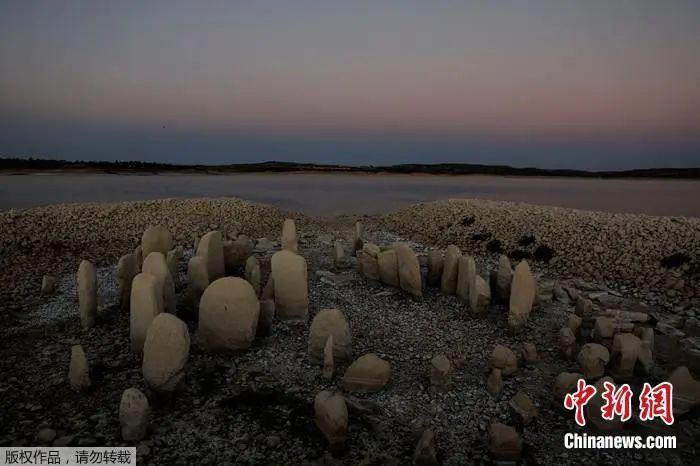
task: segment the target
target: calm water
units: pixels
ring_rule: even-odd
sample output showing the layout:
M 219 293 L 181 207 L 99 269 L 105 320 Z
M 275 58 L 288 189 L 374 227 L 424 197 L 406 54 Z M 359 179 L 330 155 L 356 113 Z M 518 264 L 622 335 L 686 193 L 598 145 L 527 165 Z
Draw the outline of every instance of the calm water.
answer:
M 23 208 L 54 203 L 127 201 L 179 197 L 237 197 L 314 215 L 326 215 L 342 213 L 382 213 L 417 202 L 451 198 L 474 198 L 515 201 L 592 210 L 700 217 L 700 181 L 630 180 L 473 176 L 373 175 L 289 174 L 187 175 L 33 174 L 29 175 L 0 175 L 0 209 Z

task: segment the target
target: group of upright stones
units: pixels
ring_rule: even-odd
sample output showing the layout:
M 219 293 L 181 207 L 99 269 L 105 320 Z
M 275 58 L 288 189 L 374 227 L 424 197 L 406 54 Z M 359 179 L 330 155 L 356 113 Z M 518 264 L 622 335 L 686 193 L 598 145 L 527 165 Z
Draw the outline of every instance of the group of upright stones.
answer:
M 270 256 L 270 275 L 263 288 L 261 266 L 253 251 L 253 242 L 243 234 L 225 241 L 220 231 L 212 231 L 195 240 L 194 252 L 187 265 L 186 304 L 197 311 L 197 343 L 205 351 L 239 351 L 249 348 L 256 336 L 269 336 L 274 319 L 307 322 L 309 305 L 307 260 L 300 254 L 295 221 L 287 219 L 282 226 L 281 249 Z M 183 249 L 174 246 L 171 233 L 163 226 L 151 226 L 143 234 L 140 246 L 119 259 L 116 271 L 121 309 L 130 314 L 130 341 L 132 352 L 142 355 L 143 379 L 152 396 L 174 391 L 184 378 L 191 344 L 188 327 L 177 315 L 175 288 Z M 427 273 L 424 281 L 419 259 L 405 242 L 381 247 L 365 240 L 362 223 L 356 222 L 351 252 L 356 256 L 360 275 L 400 289 L 419 299 L 425 286 L 436 287 L 443 293 L 459 297 L 475 315 L 487 313 L 493 298 L 508 305 L 508 327 L 514 334 L 524 330 L 537 299 L 537 285 L 527 262 L 523 260 L 513 270 L 508 258 L 502 255 L 487 280 L 478 273 L 475 260 L 452 244 L 444 250 L 431 250 L 427 256 Z M 614 379 L 603 376 L 607 367 L 617 380 L 630 376 L 639 365 L 649 371 L 653 363 L 653 328 L 626 323 L 636 317 L 597 310 L 591 301 L 581 297 L 560 336 L 560 349 L 565 359 L 577 359 L 582 373 L 563 372 L 555 379 L 555 392 L 562 397 L 573 389 L 578 378 L 598 379 L 598 385 Z M 333 379 L 336 361 L 352 361 L 352 335 L 344 313 L 337 309 L 321 309 L 309 325 L 308 346 L 309 361 L 320 366 L 322 378 Z M 356 403 L 341 392 L 321 391 L 314 399 L 315 423 L 332 446 L 342 445 L 348 434 L 348 406 Z M 375 392 L 384 389 L 392 375 L 391 364 L 371 352 L 351 362 L 340 381 L 345 392 Z M 147 395 L 132 386 L 123 392 L 119 411 L 124 441 L 137 441 L 147 435 L 149 407 Z M 81 325 L 87 330 L 97 323 L 97 279 L 95 267 L 84 259 L 78 268 L 77 281 Z M 491 353 L 486 388 L 493 396 L 500 397 L 504 378 L 518 371 L 518 358 L 511 349 L 498 344 Z M 523 445 L 515 427 L 493 422 L 489 427 L 489 448 L 496 459 L 517 459 Z M 87 358 L 81 345 L 72 347 L 69 377 L 71 386 L 78 391 L 90 386 Z M 686 407 L 700 403 L 700 382 L 694 380 L 685 368 L 679 368 L 671 377 L 677 393 L 689 400 Z M 435 388 L 449 389 L 454 368 L 446 355 L 436 355 L 431 361 L 429 379 Z M 433 464 L 436 460 L 435 431 L 423 429 L 413 457 L 418 464 Z M 519 391 L 508 403 L 526 425 L 538 414 L 529 396 Z M 523 365 L 535 364 L 538 360 L 535 344 L 525 343 L 519 355 Z M 341 240 L 333 244 L 333 259 L 338 268 L 349 266 Z M 609 429 L 609 423 L 597 422 L 594 408 L 600 401 L 590 403 L 589 414 L 596 425 Z M 233 270 L 243 270 L 243 278 L 226 275 Z

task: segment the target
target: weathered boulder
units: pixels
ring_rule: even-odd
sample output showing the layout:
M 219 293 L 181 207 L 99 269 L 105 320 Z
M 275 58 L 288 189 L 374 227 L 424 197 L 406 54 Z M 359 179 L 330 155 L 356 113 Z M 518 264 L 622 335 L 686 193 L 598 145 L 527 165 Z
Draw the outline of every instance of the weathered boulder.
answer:
M 399 287 L 399 274 L 397 252 L 395 249 L 389 249 L 379 253 L 377 257 L 377 261 L 380 281 L 388 286 Z
M 348 425 L 348 412 L 345 398 L 339 393 L 334 394 L 329 391 L 321 391 L 315 398 L 314 403 L 315 423 L 326 439 L 332 445 L 337 445 L 341 444 L 346 440 Z
M 380 280 L 378 262 L 378 256 L 381 251 L 379 247 L 372 243 L 368 242 L 364 242 L 362 249 L 355 252 L 358 259 L 358 267 L 362 275 L 367 278 L 373 280 Z
M 245 235 L 240 235 L 234 240 L 224 242 L 223 249 L 225 269 L 231 271 L 241 267 L 244 267 L 247 260 L 253 253 L 254 247 L 253 241 Z
M 149 273 L 142 273 L 135 276 L 133 280 L 130 299 L 130 339 L 132 351 L 139 353 L 143 350 L 143 346 L 146 338 L 147 332 L 154 318 L 163 311 L 162 296 L 157 277 Z
M 173 239 L 171 234 L 165 226 L 158 225 L 148 227 L 143 233 L 141 241 L 141 247 L 142 257 L 145 258 L 152 252 L 159 252 L 166 256 L 168 251 L 172 249 L 173 245 Z
M 213 282 L 217 279 L 224 276 L 225 268 L 224 252 L 221 231 L 210 231 L 203 236 L 199 242 L 196 251 L 196 255 L 204 258 L 206 262 L 209 280 Z
M 283 320 L 306 320 L 308 313 L 308 287 L 307 264 L 304 258 L 290 251 L 283 250 L 275 253 L 271 259 L 271 278 L 273 282 L 273 291 L 277 317 Z
M 577 349 L 576 338 L 575 336 L 569 327 L 563 327 L 559 333 L 559 347 L 561 355 L 566 359 L 573 360 L 575 355 L 577 354 Z
M 331 333 L 328 337 L 324 346 L 323 355 L 323 362 L 322 375 L 326 380 L 330 380 L 333 378 L 335 370 L 334 349 L 334 341 L 333 336 Z
M 355 254 L 363 248 L 364 236 L 364 228 L 361 222 L 357 221 L 354 226 L 353 239 L 353 253 Z
M 348 323 L 343 313 L 337 309 L 322 309 L 314 318 L 309 329 L 308 348 L 309 359 L 313 363 L 320 363 L 323 359 L 323 355 L 324 347 L 329 336 L 333 336 L 333 348 L 334 358 L 338 360 L 346 361 L 350 359 L 352 355 L 352 339 Z
M 261 271 L 259 262 L 255 256 L 251 255 L 246 261 L 244 274 L 246 280 L 250 283 L 254 290 L 257 296 L 261 294 Z
M 509 311 L 508 322 L 510 330 L 514 333 L 522 331 L 527 323 L 533 304 L 535 295 L 536 285 L 528 264 L 524 259 L 516 266 L 511 286 L 511 290 L 509 304 Z
M 184 322 L 173 315 L 168 313 L 162 313 L 155 317 L 148 330 L 144 346 L 143 355 L 142 370 L 145 382 L 153 390 L 157 392 L 172 392 L 184 377 L 186 364 L 189 356 L 190 346 L 190 338 L 187 326 Z
M 472 256 L 466 256 L 466 255 L 459 258 L 458 265 L 458 273 L 456 289 L 456 294 L 459 298 L 468 303 L 470 302 L 470 292 L 477 274 L 476 271 L 476 265 Z M 488 286 L 488 283 L 484 282 L 484 284 Z
M 95 325 L 97 310 L 97 278 L 95 268 L 91 262 L 84 260 L 80 263 L 77 275 L 77 286 L 81 324 L 84 330 L 90 329 Z
M 438 462 L 437 457 L 435 435 L 433 429 L 429 428 L 424 430 L 417 444 L 413 458 L 413 464 L 417 466 L 437 466 Z
M 605 316 L 596 317 L 595 321 L 592 335 L 594 339 L 598 340 L 598 341 L 612 338 L 615 332 L 615 323 L 613 319 Z
M 176 310 L 175 299 L 175 289 L 173 280 L 166 262 L 165 256 L 159 252 L 151 252 L 144 260 L 142 272 L 155 276 L 158 282 L 158 288 L 162 298 L 163 310 L 170 313 L 175 314 Z
M 692 377 L 687 367 L 681 365 L 671 374 L 667 381 L 673 385 L 673 391 L 672 395 L 673 401 L 673 411 L 676 416 L 683 414 L 700 405 L 700 382 Z
M 49 275 L 44 275 L 42 279 L 41 292 L 40 291 L 41 296 L 51 295 L 55 293 L 56 285 L 56 277 Z
M 136 258 L 132 252 L 128 254 L 124 255 L 119 259 L 116 269 L 116 274 L 118 285 L 118 289 L 120 308 L 124 311 L 129 311 L 130 307 L 131 291 L 133 279 L 138 273 Z
M 633 377 L 635 365 L 638 359 L 641 347 L 641 340 L 636 336 L 630 333 L 619 333 L 614 336 L 610 360 L 609 371 L 616 380 L 628 379 Z
M 336 240 L 334 243 L 333 253 L 334 265 L 338 269 L 347 267 L 348 262 L 343 244 L 340 240 Z
M 187 300 L 192 309 L 198 309 L 201 296 L 206 288 L 209 286 L 209 281 L 207 265 L 204 257 L 194 255 L 188 260 L 187 277 Z
M 395 246 L 398 265 L 399 281 L 401 289 L 416 297 L 422 297 L 422 286 L 419 261 L 414 253 L 408 245 L 401 243 Z
M 495 368 L 491 370 L 491 371 L 487 379 L 486 388 L 489 393 L 496 398 L 500 398 L 503 389 L 502 374 L 501 369 Z
M 524 425 L 529 424 L 534 418 L 538 416 L 538 411 L 528 396 L 522 392 L 517 392 L 509 402 L 509 406 L 519 415 Z
M 505 255 L 501 255 L 499 258 L 496 274 L 496 295 L 498 299 L 504 302 L 509 302 L 511 291 L 511 285 L 513 277 L 513 272 L 509 258 Z
M 281 239 L 280 241 L 282 249 L 289 250 L 296 253 L 298 252 L 298 238 L 297 234 L 296 227 L 294 220 L 288 218 L 284 220 L 282 230 Z
M 469 293 L 469 305 L 472 312 L 476 314 L 482 314 L 488 312 L 489 306 L 490 306 L 491 292 L 489 285 L 481 276 L 475 274 Z
M 571 314 L 570 313 L 567 321 L 567 326 L 575 336 L 578 332 L 583 322 L 581 318 L 575 314 Z
M 517 369 L 517 359 L 513 351 L 506 347 L 500 344 L 495 347 L 490 356 L 489 361 L 490 368 L 496 368 L 501 370 L 502 375 L 506 376 L 514 373 Z
M 458 267 L 459 259 L 462 255 L 460 249 L 455 245 L 450 245 L 447 247 L 443 265 L 443 270 L 441 278 L 441 291 L 446 294 L 451 295 L 455 294 L 456 290 L 458 273 Z
M 430 380 L 432 386 L 441 389 L 447 389 L 451 387 L 452 383 L 453 366 L 450 360 L 444 355 L 440 354 L 433 357 L 431 361 Z
M 577 386 L 577 381 L 584 378 L 584 375 L 579 373 L 562 372 L 556 377 L 554 387 L 554 391 L 557 396 L 557 401 L 562 403 L 567 393 L 573 393 Z
M 649 375 L 654 365 L 654 329 L 649 327 L 637 327 L 634 332 L 641 340 L 638 360 L 644 373 Z
M 489 441 L 488 446 L 489 450 L 495 459 L 500 460 L 517 461 L 520 457 L 522 449 L 522 443 L 519 435 L 513 427 L 505 425 L 501 423 L 490 423 L 488 430 Z
M 342 383 L 345 390 L 353 392 L 375 392 L 381 390 L 388 382 L 391 377 L 392 371 L 390 363 L 380 358 L 374 354 L 370 353 L 360 357 L 351 364 L 346 371 L 343 378 Z
M 578 296 L 576 303 L 575 314 L 585 320 L 592 319 L 594 311 L 592 301 L 581 296 Z
M 597 379 L 603 376 L 606 367 L 611 358 L 608 350 L 606 347 L 596 343 L 586 343 L 581 349 L 578 355 L 577 359 L 582 371 L 587 379 Z
M 539 359 L 536 347 L 534 344 L 527 342 L 529 343 L 524 343 L 523 347 L 521 351 L 521 356 L 524 364 L 529 365 L 536 364 L 539 360 Z
M 121 428 L 121 435 L 123 440 L 127 442 L 138 442 L 146 437 L 148 428 L 148 418 L 150 409 L 147 397 L 137 388 L 129 388 L 123 392 L 119 408 L 119 417 Z
M 264 299 L 260 301 L 260 315 L 258 321 L 256 336 L 267 336 L 271 335 L 275 312 L 275 304 L 273 299 Z
M 219 350 L 236 350 L 247 349 L 253 341 L 256 334 L 260 312 L 260 305 L 254 290 L 248 282 L 240 278 L 234 277 L 225 277 L 214 281 L 206 288 L 200 300 L 199 313 L 199 339 L 200 345 L 203 349 L 212 351 Z
M 71 356 L 68 377 L 71 388 L 75 391 L 79 391 L 90 387 L 91 383 L 88 364 L 84 351 L 81 345 L 75 345 L 71 347 Z
M 428 270 L 427 277 L 427 285 L 435 287 L 440 286 L 443 272 L 444 261 L 443 254 L 441 250 L 432 250 L 428 252 L 427 262 L 427 266 Z

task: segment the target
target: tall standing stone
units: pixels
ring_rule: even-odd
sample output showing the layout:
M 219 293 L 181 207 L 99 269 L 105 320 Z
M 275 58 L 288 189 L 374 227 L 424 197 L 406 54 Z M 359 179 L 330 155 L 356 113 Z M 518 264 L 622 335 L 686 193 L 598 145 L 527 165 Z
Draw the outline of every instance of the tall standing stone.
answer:
M 377 257 L 377 261 L 379 272 L 379 277 L 381 282 L 387 285 L 395 287 L 399 287 L 399 274 L 397 252 L 395 249 L 389 249 L 379 253 Z
M 165 226 L 159 225 L 149 227 L 143 232 L 141 243 L 142 257 L 145 258 L 152 252 L 160 252 L 165 256 L 169 250 L 171 250 L 173 246 L 173 239 L 171 234 Z
M 245 269 L 244 273 L 245 279 L 251 284 L 257 296 L 261 294 L 261 272 L 260 265 L 256 257 L 251 255 L 246 261 Z
M 472 256 L 460 256 L 458 263 L 458 269 L 456 291 L 457 296 L 465 302 L 469 302 L 470 291 L 476 276 L 476 265 Z
M 328 336 L 328 337 L 324 346 L 323 355 L 323 361 L 322 376 L 327 380 L 332 380 L 335 370 L 334 345 L 333 338 L 332 334 Z
M 255 338 L 260 311 L 260 305 L 252 286 L 246 281 L 240 278 L 230 277 L 224 277 L 215 281 L 208 286 L 201 297 L 199 311 L 199 339 L 201 347 L 207 350 L 239 350 L 248 348 Z
M 78 298 L 81 322 L 83 329 L 87 329 L 92 328 L 95 324 L 97 309 L 97 278 L 95 268 L 91 262 L 84 260 L 80 263 L 77 275 Z
M 148 329 L 156 316 L 161 313 L 163 308 L 161 291 L 157 277 L 149 273 L 142 272 L 134 277 L 132 285 L 130 300 L 130 338 L 132 351 L 139 353 L 142 351 Z
M 346 361 L 350 359 L 352 355 L 352 339 L 348 323 L 343 313 L 337 309 L 322 309 L 314 318 L 309 329 L 308 350 L 309 357 L 312 363 L 320 363 L 323 359 L 323 355 L 324 347 L 329 337 L 333 336 L 333 349 L 334 359 Z
M 491 298 L 491 293 L 489 285 L 480 275 L 475 275 L 473 279 L 469 294 L 469 305 L 473 314 L 482 314 L 488 312 Z
M 41 292 L 41 296 L 46 296 L 51 295 L 55 293 L 56 285 L 56 277 L 49 275 L 44 275 L 42 279 Z
M 172 314 L 160 313 L 153 321 L 148 330 L 144 346 L 142 370 L 146 384 L 155 391 L 162 392 L 172 392 L 184 377 L 186 364 L 189 356 L 190 346 L 189 332 L 186 324 Z
M 396 245 L 397 262 L 399 275 L 399 281 L 401 289 L 416 297 L 422 297 L 422 287 L 419 261 L 410 247 L 405 244 L 401 243 Z
M 190 306 L 194 309 L 199 309 L 199 301 L 203 292 L 209 285 L 210 281 L 209 281 L 207 265 L 204 257 L 194 255 L 191 257 L 188 263 L 187 276 L 188 281 L 187 288 L 187 299 Z
M 119 409 L 119 417 L 121 428 L 122 440 L 129 442 L 137 442 L 146 437 L 148 428 L 148 418 L 150 411 L 148 399 L 141 391 L 136 388 L 130 388 L 123 391 Z
M 496 295 L 500 301 L 509 302 L 511 290 L 511 285 L 513 277 L 513 272 L 509 258 L 505 255 L 501 255 L 499 258 L 496 275 Z
M 348 422 L 348 412 L 346 403 L 342 394 L 338 393 L 334 394 L 328 391 L 321 391 L 315 398 L 314 403 L 315 423 L 324 436 L 331 445 L 343 444 L 347 436 Z
M 435 433 L 432 428 L 428 428 L 423 431 L 415 449 L 413 459 L 414 466 L 436 466 L 439 464 L 437 458 Z
M 334 265 L 337 269 L 343 268 L 347 266 L 347 259 L 343 245 L 340 240 L 336 240 L 334 243 L 333 253 Z
M 156 277 L 162 298 L 163 310 L 174 314 L 176 312 L 175 295 L 175 289 L 173 280 L 164 255 L 159 252 L 152 252 L 145 258 L 141 272 L 150 274 Z
M 357 221 L 354 226 L 353 239 L 353 253 L 357 254 L 356 253 L 363 248 L 364 238 L 364 228 L 361 222 Z
M 283 320 L 306 320 L 308 313 L 308 280 L 306 259 L 290 251 L 283 250 L 275 253 L 271 259 L 271 275 L 273 282 L 273 290 L 277 316 Z
M 428 253 L 427 260 L 427 265 L 428 269 L 427 278 L 427 285 L 434 287 L 440 286 L 443 271 L 444 261 L 443 254 L 441 250 L 432 250 Z
M 204 257 L 207 264 L 208 275 L 211 282 L 212 281 L 224 276 L 225 271 L 224 254 L 221 231 L 210 231 L 201 238 L 196 251 L 196 255 Z
M 283 227 L 282 226 L 281 245 L 282 249 L 291 251 L 297 254 L 298 250 L 298 238 L 295 224 L 294 220 L 289 218 L 284 220 Z
M 454 295 L 456 291 L 458 272 L 458 267 L 459 259 L 461 256 L 461 251 L 456 245 L 449 245 L 446 250 L 441 281 L 441 291 L 445 294 Z
M 177 286 L 179 277 L 179 264 L 182 259 L 183 253 L 182 249 L 179 246 L 167 252 L 166 259 L 166 263 L 170 272 L 174 285 Z
M 635 365 L 638 359 L 641 347 L 641 340 L 636 336 L 630 333 L 621 333 L 614 336 L 609 371 L 616 379 L 628 379 L 633 377 Z
M 90 387 L 91 383 L 89 375 L 89 370 L 87 360 L 85 354 L 81 345 L 75 345 L 71 347 L 71 356 L 69 370 L 69 381 L 71 388 L 75 391 L 79 391 Z
M 133 254 L 134 254 L 136 262 L 137 269 L 137 273 L 141 272 L 141 268 L 143 263 L 144 256 L 143 253 L 143 249 L 141 245 L 139 244 L 134 250 Z
M 131 288 L 134 277 L 138 274 L 138 270 L 136 258 L 132 252 L 128 254 L 124 255 L 119 259 L 116 269 L 116 273 L 118 284 L 120 308 L 124 311 L 129 311 L 130 307 Z
M 524 259 L 516 267 L 511 286 L 508 323 L 510 328 L 513 333 L 517 333 L 523 330 L 531 312 L 535 296 L 536 289 L 536 285 L 528 264 Z
M 380 281 L 378 261 L 378 256 L 381 251 L 378 246 L 370 242 L 365 242 L 361 250 L 356 252 L 358 260 L 358 266 L 361 274 L 365 277 L 372 280 Z

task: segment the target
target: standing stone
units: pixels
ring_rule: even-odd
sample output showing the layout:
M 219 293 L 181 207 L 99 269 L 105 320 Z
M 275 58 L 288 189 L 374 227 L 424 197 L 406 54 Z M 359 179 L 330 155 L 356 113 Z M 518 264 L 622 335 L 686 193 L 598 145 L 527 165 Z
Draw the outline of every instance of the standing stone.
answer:
M 509 402 L 509 406 L 519 415 L 524 425 L 529 424 L 534 418 L 538 416 L 538 411 L 528 396 L 522 392 L 517 392 Z
M 470 291 L 471 288 L 476 276 L 476 265 L 472 256 L 463 256 L 459 258 L 458 265 L 458 272 L 456 290 L 457 296 L 465 302 L 469 303 Z M 485 281 L 484 285 L 488 285 Z
M 570 313 L 567 321 L 567 325 L 570 330 L 571 330 L 573 335 L 577 334 L 583 322 L 583 321 L 580 317 L 575 314 L 571 314 Z
M 146 437 L 148 428 L 148 418 L 150 411 L 148 399 L 141 391 L 136 388 L 130 388 L 123 391 L 119 409 L 119 417 L 121 428 L 122 439 L 127 442 L 138 442 Z
M 298 250 L 298 238 L 295 224 L 294 220 L 289 218 L 284 220 L 283 227 L 282 226 L 281 245 L 282 249 L 291 251 L 297 254 Z
M 353 243 L 353 253 L 355 254 L 363 248 L 364 236 L 364 228 L 361 222 L 357 221 L 354 226 Z
M 360 357 L 351 364 L 346 371 L 342 380 L 342 384 L 345 390 L 353 392 L 375 392 L 381 390 L 388 382 L 391 377 L 392 371 L 391 365 L 386 361 L 371 353 Z
M 260 295 L 261 291 L 261 272 L 260 265 L 256 257 L 251 255 L 246 261 L 244 274 L 246 280 L 250 283 L 254 290 L 256 295 Z
M 594 327 L 592 335 L 595 340 L 599 341 L 612 338 L 615 332 L 615 323 L 613 319 L 605 316 L 600 316 L 595 319 Z
M 491 423 L 488 429 L 489 443 L 489 450 L 496 460 L 500 460 L 513 461 L 517 461 L 520 457 L 522 449 L 522 443 L 519 435 L 513 427 L 505 425 L 501 423 Z
M 171 250 L 173 246 L 173 239 L 171 234 L 167 228 L 161 225 L 148 227 L 143 233 L 141 243 L 142 257 L 145 258 L 152 252 L 160 252 L 165 256 L 169 250 Z
M 156 316 L 162 312 L 163 307 L 162 300 L 162 296 L 157 277 L 149 273 L 139 273 L 133 280 L 130 299 L 130 336 L 131 348 L 133 352 L 140 353 L 143 349 L 148 329 Z
M 497 368 L 493 368 L 488 377 L 486 386 L 489 393 L 496 398 L 500 398 L 503 388 L 502 375 L 502 371 Z
M 438 464 L 437 457 L 435 435 L 433 429 L 429 428 L 424 430 L 419 440 L 414 452 L 413 463 L 417 466 L 435 466 Z
M 167 252 L 166 259 L 166 264 L 170 272 L 174 284 L 176 287 L 178 283 L 179 273 L 179 264 L 181 260 L 183 255 L 183 251 L 179 246 Z
M 603 376 L 606 367 L 610 359 L 609 350 L 605 347 L 596 343 L 589 343 L 584 345 L 578 355 L 577 359 L 582 371 L 587 379 L 597 379 Z
M 450 360 L 445 356 L 441 354 L 432 358 L 431 363 L 430 381 L 432 386 L 441 389 L 448 389 L 452 384 L 453 366 Z
M 329 391 L 321 391 L 315 398 L 314 403 L 315 423 L 324 436 L 331 445 L 338 445 L 344 443 L 347 437 L 348 421 L 348 412 L 345 398 L 339 393 L 334 394 Z
M 594 313 L 592 301 L 581 296 L 578 296 L 575 310 L 575 314 L 585 320 L 591 319 Z
M 176 312 L 175 301 L 175 289 L 173 280 L 166 262 L 165 257 L 161 252 L 152 252 L 145 258 L 141 272 L 151 274 L 157 278 L 159 291 L 162 297 L 163 310 L 173 314 Z
M 476 275 L 473 280 L 469 295 L 469 302 L 471 311 L 476 314 L 482 314 L 488 312 L 491 296 L 490 288 L 487 282 L 480 276 Z
M 226 241 L 223 246 L 224 262 L 226 270 L 231 271 L 241 267 L 244 267 L 247 260 L 253 253 L 254 247 L 252 240 L 244 235 L 239 235 L 234 241 Z
M 201 297 L 199 311 L 199 339 L 201 347 L 206 350 L 236 350 L 247 349 L 253 341 L 256 334 L 260 310 L 260 305 L 252 286 L 245 280 L 235 277 L 224 277 L 215 281 L 208 286 Z
M 271 276 L 274 284 L 273 289 L 276 312 L 281 320 L 306 320 L 308 313 L 308 280 L 306 259 L 290 251 L 283 250 L 275 253 L 271 259 Z
M 396 245 L 396 249 L 399 277 L 399 282 L 402 289 L 412 295 L 418 297 L 422 297 L 422 287 L 419 261 L 413 251 L 405 244 L 401 243 Z
M 654 329 L 647 327 L 637 327 L 634 332 L 641 340 L 638 360 L 645 374 L 650 374 L 654 364 Z
M 506 303 L 509 301 L 511 292 L 511 285 L 513 277 L 513 272 L 509 258 L 505 255 L 500 255 L 496 275 L 496 294 L 499 300 Z
M 133 254 L 134 254 L 136 262 L 137 269 L 137 273 L 140 273 L 144 258 L 142 246 L 138 245 L 134 250 Z
M 56 277 L 49 275 L 44 275 L 42 279 L 41 292 L 40 294 L 43 296 L 51 295 L 55 293 L 56 283 Z
M 576 338 L 575 336 L 569 327 L 563 327 L 559 333 L 559 346 L 561 355 L 565 358 L 569 360 L 573 360 L 575 355 L 577 351 Z
M 350 359 L 352 355 L 352 341 L 349 326 L 345 317 L 341 311 L 337 309 L 323 309 L 316 315 L 311 324 L 309 332 L 308 347 L 309 358 L 312 363 L 320 363 L 323 359 L 324 346 L 326 345 L 329 336 L 333 336 L 333 351 L 335 359 L 345 361 Z
M 334 263 L 335 267 L 339 269 L 347 267 L 348 263 L 344 248 L 342 243 L 339 239 L 334 242 L 333 255 Z
M 427 285 L 434 287 L 440 286 L 444 263 L 443 255 L 441 250 L 432 250 L 428 253 L 427 262 L 428 271 L 427 276 Z
M 530 343 L 525 343 L 521 351 L 521 354 L 524 364 L 529 365 L 535 364 L 539 361 L 537 350 L 534 344 Z
M 131 291 L 133 279 L 138 273 L 136 258 L 132 252 L 128 254 L 124 255 L 119 259 L 116 270 L 116 274 L 118 283 L 119 297 L 120 306 L 123 311 L 129 311 L 130 307 Z
M 365 242 L 362 249 L 356 252 L 358 259 L 358 266 L 361 273 L 366 278 L 379 281 L 380 279 L 377 259 L 380 252 L 380 248 L 374 244 L 369 242 Z
M 75 345 L 71 347 L 71 356 L 68 376 L 71 388 L 75 391 L 79 391 L 91 387 L 91 381 L 89 375 L 89 370 L 87 360 L 85 354 L 81 345 Z
M 628 379 L 633 377 L 635 365 L 639 356 L 641 345 L 641 340 L 635 335 L 628 333 L 621 333 L 614 336 L 609 372 L 617 379 Z
M 380 252 L 377 257 L 377 261 L 380 281 L 384 284 L 395 287 L 400 287 L 399 278 L 399 273 L 397 253 L 396 249 L 388 249 L 388 250 Z
M 263 337 L 268 336 L 272 333 L 272 329 L 275 313 L 275 304 L 273 299 L 263 299 L 260 303 L 260 314 L 257 327 L 256 336 L 261 336 Z
M 456 291 L 459 259 L 461 256 L 461 250 L 455 245 L 449 245 L 446 250 L 446 251 L 441 279 L 441 291 L 445 294 L 454 295 Z
M 335 371 L 334 356 L 334 341 L 333 334 L 330 334 L 328 337 L 324 346 L 323 355 L 323 361 L 322 376 L 327 380 L 332 380 Z
M 210 283 L 208 275 L 207 265 L 204 257 L 194 255 L 191 257 L 188 263 L 187 276 L 188 283 L 187 286 L 187 299 L 190 306 L 194 309 L 198 309 L 201 296 Z
M 516 267 L 511 286 L 511 290 L 509 306 L 509 314 L 508 321 L 509 327 L 513 333 L 518 333 L 524 329 L 530 314 L 534 300 L 536 288 L 535 282 L 527 262 L 523 259 Z
M 567 394 L 573 392 L 577 386 L 577 380 L 584 378 L 583 374 L 578 373 L 562 372 L 556 377 L 554 387 L 554 391 L 557 396 L 557 402 L 562 402 Z
M 495 347 L 490 356 L 489 363 L 490 367 L 493 368 L 500 369 L 505 376 L 512 374 L 517 370 L 517 360 L 515 355 L 512 350 L 500 344 Z
M 225 270 L 224 254 L 221 231 L 210 231 L 201 238 L 196 251 L 196 255 L 204 257 L 207 264 L 207 269 L 210 282 L 224 276 Z
M 166 313 L 160 313 L 153 321 L 148 330 L 144 346 L 142 369 L 145 382 L 152 390 L 160 392 L 170 392 L 174 390 L 185 375 L 185 366 L 188 359 L 190 348 L 190 338 L 188 329 L 185 323 L 173 315 Z
M 95 268 L 91 262 L 84 260 L 80 263 L 77 275 L 77 280 L 79 307 L 82 327 L 86 330 L 92 328 L 95 324 L 97 309 L 97 280 Z

